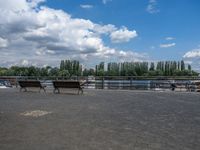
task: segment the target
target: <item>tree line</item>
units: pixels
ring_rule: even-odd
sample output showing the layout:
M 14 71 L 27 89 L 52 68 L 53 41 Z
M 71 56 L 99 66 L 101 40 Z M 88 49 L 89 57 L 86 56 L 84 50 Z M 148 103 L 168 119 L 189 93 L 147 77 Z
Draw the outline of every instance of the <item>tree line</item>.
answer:
M 0 68 L 0 76 L 51 76 L 55 77 L 59 76 L 66 77 L 70 77 L 74 75 L 75 76 L 81 76 L 82 74 L 82 65 L 80 65 L 79 61 L 73 60 L 62 60 L 60 63 L 60 67 L 53 67 L 49 66 L 43 67 L 37 67 L 33 66 L 27 67 L 13 66 L 9 68 L 1 67 Z
M 156 63 L 154 62 L 149 63 L 147 62 L 121 62 L 123 63 L 111 62 L 106 64 L 102 62 L 97 65 L 96 65 L 95 69 L 91 68 L 87 68 L 83 69 L 83 68 L 79 61 L 75 60 L 61 60 L 60 65 L 59 67 L 53 67 L 49 66 L 43 67 L 37 67 L 33 66 L 27 67 L 13 66 L 9 68 L 1 67 L 0 68 L 0 76 L 55 76 L 53 77 L 60 76 L 64 77 L 79 76 L 91 76 L 89 75 L 98 76 L 197 76 L 198 74 L 197 72 L 193 71 L 191 65 L 185 65 L 184 61 L 160 61 Z
M 107 64 L 107 70 L 105 70 L 105 66 L 104 62 L 102 62 L 98 65 L 96 65 L 96 76 L 197 76 L 198 74 L 197 72 L 193 71 L 191 66 L 190 64 L 186 66 L 183 60 L 181 61 L 160 61 L 156 63 L 154 62 L 149 63 L 147 62 L 125 62 L 119 63 L 115 62 L 111 62 Z

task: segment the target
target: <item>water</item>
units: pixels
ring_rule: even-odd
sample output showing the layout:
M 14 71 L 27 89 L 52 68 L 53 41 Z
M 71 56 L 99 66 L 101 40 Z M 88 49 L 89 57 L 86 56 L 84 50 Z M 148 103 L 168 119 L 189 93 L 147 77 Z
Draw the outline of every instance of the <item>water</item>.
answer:
M 170 89 L 170 83 L 169 81 L 165 81 L 147 80 L 88 80 L 88 82 L 84 84 L 84 88 L 91 89 L 124 89 L 141 90 L 148 90 L 157 88 L 158 89 Z M 44 86 L 45 84 L 47 88 L 52 89 L 53 89 L 53 85 L 52 80 L 41 80 L 41 82 Z
M 98 88 L 111 89 L 149 89 L 150 87 L 150 80 L 103 80 L 105 81 L 100 80 L 96 80 L 95 83 L 95 88 L 100 89 Z
M 171 83 L 175 82 L 181 85 L 181 84 L 186 86 L 188 84 L 193 85 L 190 83 L 194 81 L 190 80 L 166 80 L 168 79 L 162 80 L 150 80 L 148 79 L 144 80 L 132 79 L 132 81 L 130 77 L 119 77 L 115 78 L 111 77 L 97 77 L 99 78 L 91 77 L 82 77 L 76 79 L 80 79 L 81 82 L 87 82 L 84 84 L 84 88 L 93 89 L 125 89 L 138 90 L 165 89 L 170 89 L 171 87 Z M 47 80 L 44 78 L 39 81 L 49 89 L 53 89 L 54 88 L 53 86 L 52 79 L 49 79 Z M 10 83 L 6 83 L 5 80 L 0 80 L 0 88 L 8 87 Z

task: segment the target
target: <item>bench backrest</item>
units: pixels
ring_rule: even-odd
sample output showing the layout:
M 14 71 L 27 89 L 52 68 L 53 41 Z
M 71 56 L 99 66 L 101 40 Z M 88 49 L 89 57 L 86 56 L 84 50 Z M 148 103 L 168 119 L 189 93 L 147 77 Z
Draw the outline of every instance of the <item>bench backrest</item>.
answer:
M 54 88 L 80 88 L 80 82 L 78 81 L 68 81 L 64 80 L 66 81 L 53 81 L 53 84 Z
M 32 81 L 28 80 L 30 81 L 26 80 L 28 81 L 18 81 L 19 85 L 23 88 L 24 87 L 42 87 L 41 83 L 39 82 L 41 81 Z
M 195 85 L 200 86 L 200 82 L 195 82 Z

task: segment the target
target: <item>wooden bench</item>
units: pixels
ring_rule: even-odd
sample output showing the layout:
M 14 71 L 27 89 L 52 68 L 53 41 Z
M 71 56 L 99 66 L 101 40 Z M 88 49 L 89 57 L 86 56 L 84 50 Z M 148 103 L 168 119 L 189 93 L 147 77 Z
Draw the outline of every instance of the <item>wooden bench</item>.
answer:
M 188 86 L 188 91 L 192 92 L 196 92 L 194 91 L 199 92 L 200 92 L 200 81 L 192 81 Z
M 82 84 L 81 85 L 79 81 L 73 81 L 61 80 L 59 81 L 53 81 L 54 91 L 55 94 L 57 90 L 57 93 L 60 93 L 60 88 L 65 88 L 74 89 L 78 89 L 78 95 L 81 90 L 81 93 L 83 93 L 83 89 Z
M 171 84 L 169 82 L 163 81 L 154 81 L 150 83 L 150 88 L 154 90 L 160 90 L 158 91 L 162 90 L 162 91 L 170 89 L 172 90 Z
M 196 92 L 200 92 L 200 81 L 194 83 L 196 87 Z
M 175 85 L 175 89 L 179 89 L 179 91 L 184 91 L 182 90 L 188 91 L 188 85 L 185 83 L 176 83 Z
M 21 92 L 23 88 L 26 92 L 27 90 L 27 88 L 39 88 L 39 92 L 40 92 L 42 88 L 44 91 L 45 92 L 46 92 L 45 87 L 47 87 L 43 85 L 39 82 L 41 81 L 31 80 L 26 80 L 24 81 L 18 81 L 18 82 L 20 86 L 20 92 Z

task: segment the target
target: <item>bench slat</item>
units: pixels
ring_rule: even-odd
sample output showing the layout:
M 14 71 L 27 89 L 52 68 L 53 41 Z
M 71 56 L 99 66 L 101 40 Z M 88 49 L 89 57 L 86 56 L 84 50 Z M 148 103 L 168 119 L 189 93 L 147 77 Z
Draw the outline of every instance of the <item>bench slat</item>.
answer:
M 26 88 L 37 87 L 44 90 L 45 92 L 45 89 L 43 89 L 47 86 L 43 86 L 40 82 L 40 81 L 35 80 L 37 81 L 24 80 L 26 81 L 18 81 L 19 84 L 21 88 L 20 87 L 20 92 L 22 89 L 26 89 L 24 90 L 27 91 Z
M 79 81 L 71 81 L 63 80 L 65 81 L 62 80 L 60 81 L 53 81 L 54 90 L 54 94 L 57 89 L 58 93 L 59 93 L 59 88 L 65 88 L 74 89 L 75 88 L 82 91 L 83 94 L 83 91 L 81 85 Z M 79 94 L 79 91 L 78 92 Z

